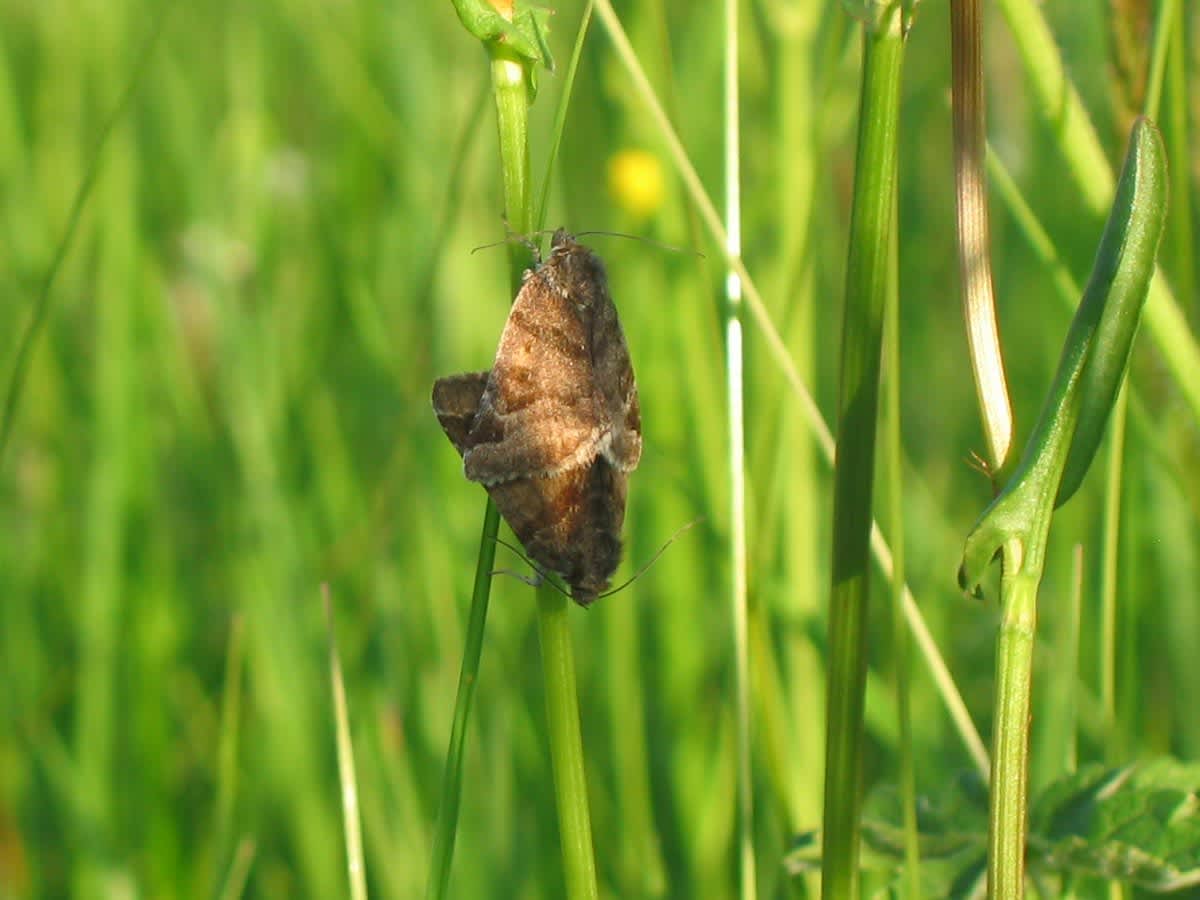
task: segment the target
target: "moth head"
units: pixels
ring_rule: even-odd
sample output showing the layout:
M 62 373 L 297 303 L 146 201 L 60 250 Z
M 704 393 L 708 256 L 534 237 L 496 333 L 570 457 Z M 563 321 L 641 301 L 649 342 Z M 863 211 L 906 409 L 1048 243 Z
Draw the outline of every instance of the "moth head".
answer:
M 572 234 L 563 229 L 558 229 L 554 234 L 549 258 L 539 271 L 550 278 L 557 287 L 567 296 L 574 296 L 586 304 L 598 289 L 603 292 L 607 285 L 606 271 L 601 259 L 587 247 L 577 242 Z

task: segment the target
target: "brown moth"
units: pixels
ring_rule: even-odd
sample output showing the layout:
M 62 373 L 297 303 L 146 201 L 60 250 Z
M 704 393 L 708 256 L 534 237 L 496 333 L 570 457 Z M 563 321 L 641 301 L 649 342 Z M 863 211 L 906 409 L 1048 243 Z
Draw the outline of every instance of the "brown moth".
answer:
M 601 260 L 561 228 L 553 236 L 549 258 L 527 272 L 506 323 L 491 370 L 439 378 L 433 386 L 433 408 L 445 432 L 463 458 L 465 477 L 484 486 L 534 562 L 563 576 L 575 601 L 585 607 L 607 588 L 619 561 L 629 473 L 639 464 L 642 446 L 640 414 L 633 369 Z

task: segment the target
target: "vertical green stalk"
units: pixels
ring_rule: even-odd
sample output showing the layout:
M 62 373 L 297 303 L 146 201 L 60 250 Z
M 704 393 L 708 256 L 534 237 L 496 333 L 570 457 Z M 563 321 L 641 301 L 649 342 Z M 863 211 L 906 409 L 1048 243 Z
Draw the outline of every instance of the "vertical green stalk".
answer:
M 532 229 L 533 213 L 528 136 L 528 111 L 530 100 L 526 70 L 527 62 L 500 43 L 488 43 L 490 67 L 497 112 L 499 146 L 506 219 L 512 232 L 519 235 L 528 234 Z M 515 293 L 521 284 L 522 274 L 530 262 L 527 248 L 517 242 L 510 242 L 510 285 Z
M 1029 539 L 1030 558 L 1020 562 L 1023 547 L 1020 542 L 1009 540 L 1005 546 L 1006 569 L 1002 581 L 1002 620 L 998 642 L 995 718 L 990 791 L 990 821 L 988 851 L 988 885 L 990 898 L 1020 898 L 1023 892 L 1028 774 L 1028 724 L 1030 716 L 1033 648 L 1037 614 L 1036 603 L 1050 521 L 1049 509 L 1044 511 Z
M 547 583 L 538 590 L 538 628 L 543 664 L 548 730 L 567 897 L 571 900 L 595 900 L 598 896 L 573 657 L 568 621 L 568 601 L 566 596 Z
M 890 581 L 892 641 L 899 741 L 899 790 L 903 813 L 905 870 L 904 877 L 908 897 L 921 897 L 919 835 L 916 812 L 916 780 L 910 704 L 910 639 L 904 618 L 905 546 L 901 436 L 901 391 L 898 262 L 898 242 L 891 241 L 884 341 L 888 368 L 885 381 L 884 414 L 884 447 L 887 477 L 885 489 L 888 521 L 893 547 L 893 569 Z M 894 204 L 892 216 L 893 234 L 898 228 L 898 209 Z
M 1079 651 L 1081 627 L 1084 574 L 1084 549 L 1082 544 L 1076 544 L 1073 553 L 1072 587 L 1069 598 L 1068 614 L 1064 618 L 1066 622 L 1061 643 L 1062 666 L 1060 670 L 1063 674 L 1059 706 L 1065 724 L 1062 730 L 1065 740 L 1063 748 L 1063 763 L 1065 772 L 1075 772 L 1078 766 L 1078 735 L 1079 679 L 1075 677 L 1079 671 L 1080 657 Z
M 490 498 L 486 504 L 450 739 L 447 751 L 438 819 L 435 829 L 426 897 L 435 900 L 445 897 L 456 836 L 462 784 L 462 765 L 466 728 L 477 677 L 486 622 L 499 521 L 498 513 Z M 497 40 L 486 40 L 496 108 L 501 168 L 507 223 L 518 234 L 530 233 L 533 212 L 528 144 L 528 108 L 530 102 L 527 67 L 534 64 Z M 509 244 L 511 294 L 515 295 L 529 261 L 527 248 L 515 242 Z
M 859 852 L 867 625 L 869 593 L 871 512 L 883 312 L 888 285 L 888 265 L 896 187 L 899 92 L 903 45 L 900 10 L 894 6 L 880 8 L 878 21 L 863 27 L 863 70 L 843 326 L 834 492 L 832 586 L 829 632 L 830 674 L 827 709 L 825 806 L 824 813 L 823 897 L 853 900 L 859 896 L 858 859 Z
M 367 900 L 366 873 L 363 849 L 361 817 L 359 810 L 359 794 L 343 674 L 337 647 L 332 603 L 328 585 L 322 584 L 322 596 L 329 642 L 329 677 L 335 717 L 336 744 L 342 804 L 344 841 L 346 849 L 348 881 L 352 900 Z
M 457 831 L 458 812 L 461 798 L 462 764 L 467 723 L 477 677 L 487 613 L 499 520 L 499 514 L 490 498 L 486 504 L 467 630 L 464 646 L 450 739 L 446 754 L 438 818 L 435 828 L 426 897 L 435 900 L 445 897 Z
M 777 164 L 775 217 L 780 253 L 774 284 L 765 293 L 774 298 L 773 315 L 788 317 L 781 329 L 801 374 L 811 384 L 815 369 L 818 298 L 814 232 L 821 217 L 817 186 L 823 183 L 819 117 L 820 103 L 832 66 L 821 64 L 832 31 L 820 27 L 825 10 L 820 3 L 774 6 L 777 48 L 774 67 Z M 807 634 L 792 630 L 781 637 L 761 604 L 750 613 L 751 655 L 755 738 L 773 795 L 786 803 L 785 827 L 794 830 L 819 819 L 823 773 L 824 657 Z M 817 446 L 802 422 L 788 423 L 782 436 L 787 445 L 775 448 L 781 482 L 778 498 L 781 542 L 787 548 L 781 571 L 789 588 L 773 611 L 798 621 L 817 619 L 825 590 L 821 562 L 827 549 L 821 526 L 825 513 L 821 503 L 825 480 Z M 819 882 L 815 871 L 794 884 L 798 896 L 816 896 Z M 847 19 L 839 15 L 833 21 L 845 28 Z M 758 521 L 771 522 L 764 510 Z M 757 532 L 762 541 L 766 527 Z
M 754 844 L 754 812 L 751 748 L 751 721 L 748 642 L 745 464 L 742 305 L 742 285 L 737 273 L 729 271 L 726 278 L 726 364 L 728 407 L 728 441 L 731 515 L 730 554 L 731 584 L 730 599 L 734 641 L 738 836 L 738 854 L 740 874 L 740 897 L 751 900 L 757 896 Z M 738 0 L 725 0 L 724 111 L 724 145 L 726 250 L 731 257 L 741 257 L 741 222 L 738 69 Z
M 1105 725 L 1113 734 L 1117 733 L 1116 688 L 1117 575 L 1117 565 L 1119 550 L 1119 518 L 1124 448 L 1124 423 L 1127 403 L 1126 392 L 1122 391 L 1114 416 L 1114 432 L 1109 448 L 1107 479 L 1102 522 L 1101 557 L 1101 571 L 1099 589 L 1099 694 Z M 1105 760 L 1115 764 L 1121 757 L 1120 742 L 1108 741 L 1105 745 Z

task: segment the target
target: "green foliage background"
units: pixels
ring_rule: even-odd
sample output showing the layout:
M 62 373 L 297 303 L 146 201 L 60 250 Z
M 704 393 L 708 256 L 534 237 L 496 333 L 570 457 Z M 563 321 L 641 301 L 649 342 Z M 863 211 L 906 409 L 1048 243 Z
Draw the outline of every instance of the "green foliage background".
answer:
M 504 252 L 470 250 L 505 235 L 485 57 L 445 3 L 176 2 L 126 112 L 99 153 L 99 173 L 36 339 L 0 481 L 0 897 L 215 897 L 247 860 L 246 897 L 332 897 L 347 891 L 320 583 L 330 584 L 347 680 L 372 893 L 385 898 L 423 892 L 484 495 L 466 481 L 428 406 L 434 376 L 488 367 L 508 306 Z M 703 261 L 626 240 L 587 238 L 606 259 L 639 379 L 647 450 L 632 482 L 625 572 L 640 566 L 684 522 L 704 516 L 629 590 L 573 615 L 597 857 L 603 887 L 613 896 L 726 897 L 734 890 L 733 738 L 719 258 L 691 218 L 663 154 L 664 200 L 650 215 L 624 207 L 608 176 L 616 153 L 662 146 L 599 30 L 585 49 L 552 197 L 550 225 L 624 231 L 706 251 Z M 1145 339 L 1137 348 L 1124 489 L 1116 728 L 1098 713 L 1095 602 L 1102 479 L 1095 474 L 1057 520 L 1043 600 L 1035 702 L 1034 788 L 1065 768 L 1077 704 L 1081 757 L 1114 761 L 1167 751 L 1193 760 L 1200 751 L 1197 430 Z M 966 457 L 982 447 L 963 337 L 954 251 L 947 5 L 925 0 L 912 33 L 905 67 L 900 218 L 906 514 L 909 579 L 982 733 L 989 732 L 995 608 L 960 596 L 953 581 L 964 535 L 991 493 Z M 745 257 L 824 410 L 832 409 L 857 93 L 857 29 L 835 2 L 746 4 L 742 72 Z M 829 477 L 791 394 L 750 328 L 748 419 L 758 853 L 763 896 L 804 895 L 778 865 L 793 832 L 820 824 Z M 0 345 L 6 389 L 21 338 L 102 131 L 164 6 L 158 1 L 3 3 L 0 9 Z M 473 718 L 451 894 L 463 897 L 556 897 L 562 891 L 531 591 L 513 578 L 496 580 Z M 711 194 L 720 186 L 720 19 L 715 7 L 652 1 L 619 11 Z M 991 136 L 1079 281 L 1087 274 L 1102 222 L 1088 218 L 1025 100 L 1015 52 L 998 18 L 987 30 Z M 1020 440 L 1028 433 L 1071 315 L 997 201 L 993 234 L 998 296 Z M 1115 161 L 1127 129 L 1102 3 L 1062 0 L 1047 7 L 1070 70 Z M 920 787 L 932 791 L 970 764 L 919 661 L 912 681 Z M 896 740 L 884 601 L 868 699 L 872 784 L 894 779 Z M 1063 669 L 1073 544 L 1085 546 L 1080 669 Z M 533 115 L 534 176 L 541 179 L 561 79 L 544 73 Z M 558 7 L 551 44 L 565 63 L 581 4 Z M 1173 245 L 1163 255 L 1175 285 L 1193 283 L 1194 247 Z M 1171 176 L 1194 185 L 1197 156 Z M 1200 15 L 1185 3 L 1193 55 Z

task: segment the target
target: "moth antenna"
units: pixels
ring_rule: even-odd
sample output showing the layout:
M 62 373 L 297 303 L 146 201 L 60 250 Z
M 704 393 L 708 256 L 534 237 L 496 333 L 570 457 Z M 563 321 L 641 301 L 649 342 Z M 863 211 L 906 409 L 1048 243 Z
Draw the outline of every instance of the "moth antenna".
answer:
M 597 596 L 596 599 L 607 597 L 622 591 L 639 578 L 656 562 L 674 541 L 687 531 L 704 520 L 702 515 L 685 524 L 677 530 L 653 555 L 649 560 L 645 563 L 628 579 L 619 586 Z
M 474 247 L 470 252 L 471 256 L 479 251 L 493 248 L 499 246 L 505 245 L 511 242 L 509 238 L 506 238 L 501 240 Z
M 506 235 L 504 239 L 475 247 L 470 251 L 472 255 L 479 251 L 513 243 L 521 243 L 530 251 L 536 260 L 540 261 L 541 257 L 540 248 L 533 238 L 539 236 L 551 234 L 553 230 L 547 229 L 541 229 L 526 235 L 520 235 L 512 232 L 506 220 L 504 221 Z
M 637 241 L 651 245 L 666 251 L 684 255 L 692 254 L 701 259 L 705 258 L 704 254 L 698 251 L 678 247 L 641 236 L 617 232 L 601 230 L 578 232 L 575 237 L 582 237 L 592 235 L 619 237 Z

